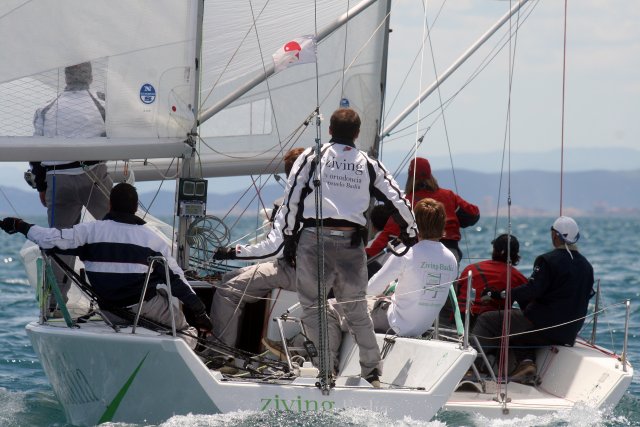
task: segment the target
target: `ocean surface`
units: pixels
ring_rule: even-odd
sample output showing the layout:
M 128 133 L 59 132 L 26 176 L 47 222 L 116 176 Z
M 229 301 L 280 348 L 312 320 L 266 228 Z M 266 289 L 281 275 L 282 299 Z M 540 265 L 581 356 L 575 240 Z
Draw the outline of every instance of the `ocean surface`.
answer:
M 58 402 L 25 333 L 24 326 L 38 317 L 34 291 L 29 285 L 18 253 L 25 239 L 20 235 L 8 236 L 0 232 L 0 426 L 68 426 L 62 408 Z M 242 412 L 220 415 L 175 416 L 160 425 L 167 426 L 378 426 L 386 425 L 443 427 L 448 426 L 640 426 L 640 383 L 637 369 L 634 380 L 621 402 L 614 408 L 603 412 L 583 407 L 564 413 L 497 422 L 478 416 L 442 411 L 433 420 L 425 421 L 406 419 L 401 422 L 391 422 L 381 414 L 357 409 L 327 414 L 305 414 Z M 596 278 L 600 280 L 604 306 L 614 306 L 599 318 L 598 344 L 622 352 L 625 309 L 617 303 L 630 299 L 632 308 L 629 342 L 629 359 L 640 369 L 640 274 L 640 218 L 578 218 L 581 231 L 580 249 L 594 266 Z M 530 274 L 534 257 L 550 248 L 549 229 L 553 218 L 520 218 L 511 220 L 512 233 L 520 240 L 522 261 L 517 267 L 526 275 Z M 475 226 L 465 230 L 461 249 L 474 261 L 490 257 L 492 238 L 507 229 L 506 218 L 499 219 L 496 233 L 496 218 L 482 220 Z M 590 336 L 590 324 L 586 323 L 583 335 Z M 238 228 L 232 233 L 239 237 L 245 230 Z M 38 218 L 33 221 L 42 224 L 45 218 Z

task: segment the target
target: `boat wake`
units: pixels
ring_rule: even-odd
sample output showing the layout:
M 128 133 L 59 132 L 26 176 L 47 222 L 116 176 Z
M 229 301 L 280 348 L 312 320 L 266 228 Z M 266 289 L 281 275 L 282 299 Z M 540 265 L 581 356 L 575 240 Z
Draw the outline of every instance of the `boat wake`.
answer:
M 174 416 L 157 427 L 228 427 L 241 426 L 245 427 L 270 425 L 285 426 L 350 426 L 409 426 L 432 427 L 445 427 L 446 423 L 439 421 L 423 421 L 413 420 L 408 417 L 401 421 L 394 421 L 375 411 L 359 409 L 348 409 L 340 411 L 329 411 L 322 413 L 302 413 L 267 411 L 238 411 L 224 414 L 208 415 L 198 415 Z M 136 424 L 108 423 L 102 425 L 114 427 L 130 427 L 139 426 Z
M 543 415 L 528 415 L 524 417 L 511 419 L 492 419 L 479 415 L 472 417 L 473 427 L 518 427 L 541 426 L 593 427 L 609 425 L 622 426 L 631 425 L 625 416 L 614 414 L 611 409 L 599 410 L 583 404 L 577 404 L 570 410 L 560 411 Z

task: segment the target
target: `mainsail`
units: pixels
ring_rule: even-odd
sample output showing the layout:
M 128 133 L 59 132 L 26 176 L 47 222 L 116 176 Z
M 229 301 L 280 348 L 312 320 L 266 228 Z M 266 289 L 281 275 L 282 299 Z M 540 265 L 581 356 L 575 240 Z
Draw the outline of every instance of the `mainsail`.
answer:
M 367 0 L 358 3 L 330 0 L 315 3 L 292 0 L 239 2 L 231 1 L 205 2 L 201 70 L 200 111 L 207 111 L 239 91 L 254 79 L 261 81 L 209 119 L 200 123 L 197 166 L 202 177 L 271 173 L 282 168 L 280 160 L 284 152 L 295 146 L 312 146 L 316 135 L 312 118 L 318 104 L 323 117 L 321 137 L 328 140 L 328 117 L 343 101 L 359 112 L 363 119 L 361 135 L 357 142 L 362 150 L 371 151 L 375 143 L 379 124 L 383 91 L 384 49 L 387 34 L 388 2 Z M 323 32 L 327 34 L 317 42 L 317 61 L 289 67 L 267 78 L 269 69 L 273 67 L 273 53 L 290 40 Z M 136 168 L 136 179 L 158 179 L 156 167 Z
M 195 33 L 197 14 L 197 1 L 147 0 L 97 0 L 93 1 L 71 0 L 62 2 L 43 0 L 11 0 L 0 4 L 0 37 L 7 42 L 0 44 L 0 62 L 5 65 L 0 72 L 0 157 L 3 161 L 117 159 L 168 157 L 180 156 L 184 153 L 186 137 L 194 122 Z M 91 62 L 94 71 L 91 91 L 104 99 L 106 138 L 52 138 L 34 137 L 33 119 L 35 111 L 54 101 L 65 89 L 64 68 L 81 62 Z
M 105 0 L 87 1 L 13 0 L 0 5 L 0 38 L 16 42 L 0 44 L 0 62 L 13 65 L 0 71 L 0 156 L 4 161 L 108 159 L 123 160 L 165 158 L 164 163 L 132 163 L 138 179 L 161 179 L 157 171 L 191 150 L 185 143 L 195 123 L 197 111 L 210 109 L 253 79 L 264 79 L 208 120 L 199 123 L 197 144 L 199 176 L 212 176 L 269 173 L 281 169 L 279 159 L 291 146 L 311 146 L 316 136 L 313 117 L 317 105 L 321 116 L 327 117 L 340 105 L 350 105 L 364 117 L 359 147 L 370 152 L 378 134 L 383 88 L 384 53 L 389 2 L 365 0 L 358 3 L 335 0 L 303 3 L 293 0 L 239 2 L 231 0 L 205 2 L 201 52 L 197 52 L 197 1 L 145 0 Z M 106 138 L 45 138 L 33 135 L 33 112 L 53 101 L 65 89 L 64 67 L 90 60 L 94 71 L 92 92 L 104 95 Z M 286 42 L 302 36 L 324 34 L 317 46 L 317 61 L 288 68 L 267 78 L 266 70 L 273 67 L 273 54 Z M 327 121 L 322 122 L 321 138 L 329 138 Z M 200 100 L 195 99 L 195 79 L 200 79 Z

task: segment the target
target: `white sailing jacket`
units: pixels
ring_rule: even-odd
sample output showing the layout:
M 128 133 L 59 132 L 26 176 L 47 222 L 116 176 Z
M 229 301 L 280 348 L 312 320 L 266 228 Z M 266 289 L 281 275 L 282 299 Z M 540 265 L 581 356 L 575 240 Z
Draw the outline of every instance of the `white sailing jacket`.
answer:
M 303 226 L 304 219 L 314 221 L 316 216 L 315 192 L 321 190 L 322 215 L 325 225 L 356 225 L 365 226 L 367 222 L 366 214 L 373 196 L 392 208 L 392 217 L 411 238 L 417 235 L 415 220 L 409 202 L 404 198 L 398 185 L 382 164 L 356 148 L 352 141 L 334 138 L 322 146 L 318 175 L 320 186 L 316 188 L 314 181 L 315 160 L 317 155 L 315 148 L 308 148 L 297 159 L 290 174 L 285 191 L 285 199 L 282 230 L 285 235 L 293 235 Z
M 457 277 L 457 262 L 455 256 L 441 242 L 422 240 L 415 245 L 402 257 L 392 256 L 369 281 L 367 294 L 379 296 L 392 281 L 398 280 L 394 293 L 391 297 L 391 304 L 387 311 L 387 316 L 390 327 L 400 336 L 417 336 L 422 334 L 432 325 L 446 301 L 449 293 L 450 286 Z
M 283 210 L 281 206 L 277 211 L 271 230 L 266 237 L 266 238 L 258 243 L 251 245 L 236 245 L 236 259 L 265 259 L 275 257 L 273 256 L 279 257 L 282 255 L 283 241 L 282 229 L 283 217 Z
M 54 100 L 45 107 L 37 110 L 34 116 L 34 135 L 50 137 L 61 136 L 70 138 L 79 137 L 106 137 L 105 116 L 104 103 L 88 90 L 83 90 L 65 90 Z M 82 168 L 57 169 L 56 174 L 79 174 L 84 173 Z M 71 163 L 70 161 L 42 161 L 42 166 L 48 166 L 61 165 Z

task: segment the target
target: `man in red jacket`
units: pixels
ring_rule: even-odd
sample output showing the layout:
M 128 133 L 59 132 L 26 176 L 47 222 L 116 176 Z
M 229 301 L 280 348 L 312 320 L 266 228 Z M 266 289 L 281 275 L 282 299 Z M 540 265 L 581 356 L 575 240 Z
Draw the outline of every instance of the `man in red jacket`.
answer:
M 499 293 L 507 288 L 509 282 L 507 276 L 510 267 L 510 285 L 512 289 L 526 283 L 528 279 L 513 266 L 517 265 L 520 259 L 519 252 L 519 242 L 514 235 L 502 234 L 492 241 L 493 248 L 492 259 L 468 265 L 461 273 L 456 288 L 461 313 L 465 314 L 467 295 L 467 283 L 469 271 L 472 275 L 472 286 L 475 291 L 475 297 L 471 304 L 471 325 L 473 326 L 475 318 L 484 312 L 503 309 L 503 302 L 490 297 L 490 293 Z M 507 264 L 507 259 L 511 259 L 511 265 Z

